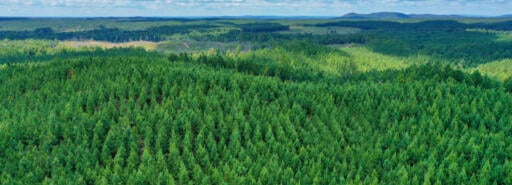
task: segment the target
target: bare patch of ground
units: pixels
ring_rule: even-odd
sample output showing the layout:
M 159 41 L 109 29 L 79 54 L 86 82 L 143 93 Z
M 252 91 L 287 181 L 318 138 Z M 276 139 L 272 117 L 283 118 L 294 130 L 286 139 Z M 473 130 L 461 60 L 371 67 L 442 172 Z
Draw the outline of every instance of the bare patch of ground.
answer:
M 100 41 L 89 40 L 87 41 L 63 41 L 59 43 L 61 46 L 66 47 L 76 48 L 85 47 L 99 47 L 104 48 L 135 47 L 140 47 L 144 48 L 148 50 L 153 50 L 157 48 L 158 43 L 154 42 L 144 41 L 138 41 L 119 43 L 104 42 Z

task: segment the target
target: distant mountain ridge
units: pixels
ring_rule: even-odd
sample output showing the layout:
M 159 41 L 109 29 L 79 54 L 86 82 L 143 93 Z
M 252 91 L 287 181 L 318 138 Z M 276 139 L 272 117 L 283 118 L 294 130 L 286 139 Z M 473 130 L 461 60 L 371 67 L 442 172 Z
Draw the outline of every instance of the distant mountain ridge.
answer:
M 422 18 L 462 18 L 466 16 L 456 15 L 445 15 L 425 14 L 406 14 L 398 12 L 379 12 L 367 14 L 360 14 L 352 12 L 344 15 L 340 18 L 361 19 L 401 19 Z
M 341 16 L 343 17 L 341 18 L 352 18 L 356 19 L 363 18 L 409 18 L 411 17 L 407 15 L 402 13 L 394 12 L 381 12 L 366 14 L 361 14 L 353 12 Z

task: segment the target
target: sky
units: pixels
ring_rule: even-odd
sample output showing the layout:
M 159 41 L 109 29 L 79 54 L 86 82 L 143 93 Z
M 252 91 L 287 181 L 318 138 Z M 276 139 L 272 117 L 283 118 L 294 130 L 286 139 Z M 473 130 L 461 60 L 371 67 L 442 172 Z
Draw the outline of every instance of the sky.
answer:
M 161 16 L 165 17 L 200 16 L 230 16 L 257 15 L 290 16 L 340 16 L 350 12 L 364 13 L 379 12 L 392 12 L 442 14 L 493 16 L 507 14 L 512 14 L 512 0 L 0 0 L 0 16 L 58 17 L 90 17 L 113 16 Z

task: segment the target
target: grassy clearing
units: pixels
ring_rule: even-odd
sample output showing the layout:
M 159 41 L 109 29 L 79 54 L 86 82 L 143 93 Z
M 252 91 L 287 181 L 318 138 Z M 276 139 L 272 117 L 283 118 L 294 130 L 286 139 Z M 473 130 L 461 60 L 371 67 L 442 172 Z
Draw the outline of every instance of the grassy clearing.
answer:
M 401 69 L 406 68 L 416 62 L 421 63 L 421 61 L 427 62 L 428 58 L 426 57 L 397 57 L 380 54 L 358 45 L 357 47 L 347 47 L 339 48 L 340 52 L 332 51 L 316 55 L 308 54 L 307 52 L 291 51 L 283 48 L 279 48 L 256 50 L 251 52 L 243 53 L 239 56 L 242 59 L 256 59 L 263 62 L 276 63 L 279 65 L 288 66 L 293 69 L 309 69 L 311 73 L 320 72 L 331 75 L 337 76 L 358 71 L 361 72 L 365 72 L 374 70 L 379 71 L 390 69 Z
M 498 37 L 497 41 L 504 42 L 508 42 L 512 41 L 512 32 L 510 31 L 506 31 L 508 32 L 502 32 L 502 33 L 498 35 Z
M 332 75 L 338 75 L 342 74 L 347 67 L 353 64 L 348 56 L 345 55 L 341 52 L 331 52 L 320 55 L 312 55 L 298 51 L 293 51 L 278 47 L 278 48 L 256 50 L 251 52 L 241 53 L 238 57 L 243 60 L 250 60 L 259 61 L 266 64 L 270 65 L 274 65 L 287 66 L 292 69 L 308 69 L 311 73 L 320 72 Z
M 421 56 L 409 57 L 403 57 L 391 56 L 378 53 L 372 51 L 367 48 L 363 47 L 341 47 L 340 50 L 344 51 L 350 55 L 351 59 L 358 67 L 360 71 L 382 70 L 391 69 L 400 69 L 405 68 L 409 66 L 413 63 L 416 64 L 425 63 L 428 61 L 428 57 Z
M 248 43 L 243 44 L 232 42 L 224 43 L 226 42 L 205 42 L 190 40 L 173 40 L 169 41 L 162 42 L 157 44 L 156 49 L 158 51 L 166 53 L 181 53 L 186 52 L 190 53 L 201 52 L 205 52 L 212 49 L 221 50 L 234 50 L 247 51 L 252 49 L 252 44 Z
M 502 60 L 488 63 L 480 65 L 475 69 L 478 70 L 482 73 L 495 78 L 499 80 L 504 80 L 510 77 L 512 77 L 512 59 L 504 59 L 506 60 Z

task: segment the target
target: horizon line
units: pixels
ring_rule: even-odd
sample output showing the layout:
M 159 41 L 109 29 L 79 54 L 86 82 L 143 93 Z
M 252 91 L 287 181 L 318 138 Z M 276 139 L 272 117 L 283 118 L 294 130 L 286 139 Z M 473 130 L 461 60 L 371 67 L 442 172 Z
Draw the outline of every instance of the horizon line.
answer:
M 421 13 L 408 13 L 402 12 L 382 11 L 377 12 L 365 13 L 350 12 L 340 15 L 264 15 L 266 14 L 258 15 L 207 15 L 203 16 L 199 15 L 168 15 L 170 16 L 160 15 L 149 16 L 141 15 L 132 15 L 128 16 L 118 15 L 111 15 L 89 16 L 34 16 L 18 16 L 0 15 L 0 18 L 193 18 L 191 19 L 198 18 L 233 18 L 248 17 L 259 18 L 257 17 L 266 18 L 272 17 L 281 18 L 341 18 L 345 15 L 353 13 L 364 15 L 379 13 L 399 13 L 407 15 L 426 15 L 449 16 L 460 16 L 463 18 L 506 18 L 506 16 L 511 16 L 512 14 L 489 15 L 469 14 L 443 14 Z

